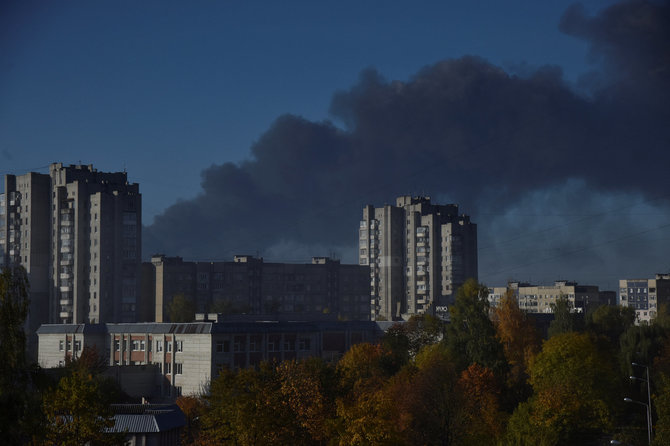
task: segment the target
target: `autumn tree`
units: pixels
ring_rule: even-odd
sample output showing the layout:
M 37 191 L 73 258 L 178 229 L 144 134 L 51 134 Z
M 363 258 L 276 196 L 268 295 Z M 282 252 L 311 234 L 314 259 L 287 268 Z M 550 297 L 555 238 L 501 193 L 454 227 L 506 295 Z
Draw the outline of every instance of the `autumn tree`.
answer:
M 200 419 L 205 413 L 207 409 L 205 400 L 199 396 L 179 396 L 174 403 L 183 411 L 186 421 L 186 425 L 180 434 L 181 444 L 189 445 L 196 444 L 200 444 Z
M 462 435 L 457 439 L 456 444 L 477 446 L 482 445 L 496 445 L 504 431 L 504 424 L 506 417 L 502 411 L 500 404 L 501 390 L 498 381 L 491 370 L 478 364 L 473 364 L 461 373 L 457 387 L 462 396 L 462 416 L 463 424 Z
M 612 358 L 600 350 L 589 334 L 584 333 L 568 332 L 554 336 L 544 343 L 542 350 L 531 362 L 529 370 L 531 384 L 535 393 L 530 400 L 518 406 L 508 423 L 507 440 L 508 444 L 529 445 L 589 444 L 613 428 L 614 409 L 621 406 L 620 397 L 622 390 L 620 377 L 611 366 Z
M 75 364 L 69 374 L 60 379 L 57 388 L 45 394 L 43 402 L 43 410 L 47 420 L 45 444 L 65 446 L 89 444 L 102 445 L 121 445 L 125 443 L 125 433 L 114 433 L 109 431 L 114 425 L 113 413 L 110 408 L 111 398 L 99 378 L 83 364 Z
M 336 409 L 338 420 L 338 437 L 340 445 L 359 444 L 383 444 L 389 442 L 392 437 L 394 431 L 389 421 L 389 405 L 385 404 L 382 391 L 392 373 L 386 366 L 385 360 L 389 354 L 380 344 L 359 343 L 355 345 L 341 358 L 336 367 L 339 380 L 338 398 L 336 400 Z
M 460 368 L 464 369 L 472 364 L 477 363 L 494 371 L 497 376 L 504 376 L 507 367 L 502 346 L 496 337 L 496 332 L 489 315 L 488 289 L 470 278 L 458 291 L 454 305 L 450 307 L 451 323 L 447 328 L 446 343 L 458 359 Z
M 285 401 L 281 391 L 281 381 L 276 366 L 262 362 L 258 369 L 245 369 L 237 371 L 221 369 L 217 378 L 212 381 L 209 394 L 206 398 L 209 408 L 201 418 L 202 440 L 206 443 L 213 444 L 260 445 L 285 444 L 310 444 L 310 437 L 308 432 L 300 423 Z
M 541 339 L 532 320 L 519 307 L 518 302 L 512 290 L 508 290 L 501 300 L 499 305 L 494 311 L 493 321 L 496 331 L 496 337 L 502 345 L 505 357 L 509 365 L 508 384 L 514 396 L 514 404 L 523 401 L 529 396 L 530 390 L 527 384 L 528 375 L 527 370 L 530 359 L 539 352 Z
M 334 434 L 334 420 L 336 416 L 335 399 L 335 392 L 337 383 L 334 368 L 326 363 L 320 358 L 311 358 L 301 361 L 285 361 L 277 366 L 280 382 L 280 392 L 284 402 L 290 409 L 298 422 L 309 434 L 314 441 L 325 445 Z
M 406 371 L 409 376 L 402 379 L 402 373 L 395 377 L 396 385 L 404 383 L 403 387 L 397 387 L 391 403 L 396 412 L 396 425 L 404 427 L 400 433 L 405 444 L 430 445 L 446 445 L 457 444 L 457 440 L 464 437 L 466 426 L 463 416 L 463 398 L 458 386 L 458 373 L 452 352 L 442 343 L 425 346 L 417 355 L 412 368 Z
M 192 322 L 195 318 L 195 313 L 196 309 L 193 300 L 181 294 L 176 294 L 173 298 L 168 307 L 168 314 L 170 318 L 170 322 Z

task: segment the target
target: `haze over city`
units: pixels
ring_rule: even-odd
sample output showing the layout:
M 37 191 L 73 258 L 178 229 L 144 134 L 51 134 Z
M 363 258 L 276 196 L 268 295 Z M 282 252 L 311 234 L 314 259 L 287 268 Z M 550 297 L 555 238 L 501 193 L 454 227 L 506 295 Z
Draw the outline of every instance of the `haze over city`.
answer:
M 615 290 L 618 279 L 670 271 L 670 193 L 668 187 L 670 8 L 667 2 L 553 2 L 549 5 L 520 2 L 430 2 L 420 6 L 402 2 L 360 4 L 347 1 L 329 5 L 310 2 L 185 4 L 156 2 L 100 4 L 76 1 L 61 6 L 44 2 L 7 2 L 0 13 L 0 174 L 46 173 L 51 162 L 92 164 L 103 171 L 126 171 L 143 195 L 143 257 L 159 252 L 195 260 L 230 260 L 235 253 L 257 254 L 271 260 L 298 261 L 331 253 L 350 263 L 357 263 L 357 231 L 363 205 L 392 203 L 398 194 L 428 195 L 438 203 L 455 203 L 478 224 L 480 281 L 497 286 L 511 279 L 550 283 L 562 277 Z

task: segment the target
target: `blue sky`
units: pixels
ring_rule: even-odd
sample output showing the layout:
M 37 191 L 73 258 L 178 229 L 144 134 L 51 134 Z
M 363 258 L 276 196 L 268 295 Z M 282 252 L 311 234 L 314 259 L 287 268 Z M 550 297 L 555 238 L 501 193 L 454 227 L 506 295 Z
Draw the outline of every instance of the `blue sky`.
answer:
M 292 113 L 314 120 L 327 119 L 332 94 L 355 83 L 361 70 L 372 66 L 388 79 L 405 80 L 422 67 L 440 60 L 473 53 L 513 72 L 546 64 L 560 65 L 568 79 L 575 79 L 588 69 L 585 43 L 558 31 L 558 20 L 570 2 L 496 1 L 459 2 L 337 1 L 244 2 L 236 1 L 167 2 L 163 1 L 129 2 L 5 2 L 0 19 L 3 34 L 0 45 L 0 172 L 20 174 L 30 169 L 44 172 L 50 162 L 93 164 L 102 171 L 128 170 L 130 180 L 142 183 L 145 224 L 179 198 L 190 198 L 199 192 L 201 170 L 211 165 L 248 158 L 250 145 L 283 113 Z M 586 2 L 587 9 L 595 11 L 610 1 Z
M 558 278 L 594 282 L 615 290 L 617 279 L 626 276 L 651 277 L 670 268 L 666 254 L 669 250 L 667 184 L 655 170 L 669 158 L 661 147 L 667 131 L 653 132 L 668 114 L 667 102 L 644 89 L 667 85 L 667 76 L 647 82 L 641 73 L 668 73 L 648 70 L 647 65 L 670 59 L 635 24 L 653 23 L 662 2 L 587 1 L 573 11 L 562 33 L 558 23 L 573 1 L 417 1 L 343 1 L 334 2 L 170 1 L 65 2 L 9 1 L 0 5 L 0 174 L 46 173 L 51 162 L 92 164 L 101 171 L 125 170 L 143 193 L 144 257 L 158 251 L 193 259 L 230 259 L 233 253 L 259 253 L 272 260 L 302 260 L 334 252 L 347 262 L 356 262 L 356 228 L 362 204 L 382 205 L 402 193 L 426 193 L 443 202 L 455 202 L 479 224 L 480 278 L 495 286 L 510 278 L 545 283 Z M 377 153 L 388 163 L 366 181 L 364 165 L 344 165 Z M 481 79 L 459 100 L 438 88 L 466 86 L 471 79 Z M 385 119 L 399 127 L 419 116 L 406 134 L 383 126 Z M 420 159 L 411 178 L 398 177 L 399 168 Z M 420 175 L 420 165 L 446 166 L 443 172 Z M 318 224 L 327 228 L 321 235 L 310 232 Z M 667 14 L 656 25 L 667 31 Z M 264 207 L 274 212 L 272 218 L 258 210 Z

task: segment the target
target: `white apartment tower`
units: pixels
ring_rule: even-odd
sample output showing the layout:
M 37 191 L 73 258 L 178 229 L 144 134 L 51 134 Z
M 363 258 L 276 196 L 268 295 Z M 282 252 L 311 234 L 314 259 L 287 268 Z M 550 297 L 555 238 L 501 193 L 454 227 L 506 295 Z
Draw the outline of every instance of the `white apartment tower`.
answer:
M 476 226 L 467 215 L 459 215 L 457 205 L 432 205 L 429 197 L 402 196 L 397 198 L 395 206 L 388 205 L 378 208 L 369 205 L 364 208 L 359 231 L 359 265 L 370 265 L 371 283 L 371 316 L 373 320 L 396 320 L 416 314 L 440 314 L 453 300 L 457 289 L 469 278 L 477 278 L 477 233 Z
M 31 305 L 29 329 L 31 333 L 42 323 L 74 323 L 135 322 L 137 300 L 140 294 L 141 264 L 141 197 L 137 183 L 128 183 L 126 172 L 109 173 L 99 172 L 90 165 L 64 165 L 60 163 L 50 165 L 50 174 L 29 173 L 21 176 L 5 175 L 5 191 L 0 197 L 0 265 L 23 265 L 29 273 Z

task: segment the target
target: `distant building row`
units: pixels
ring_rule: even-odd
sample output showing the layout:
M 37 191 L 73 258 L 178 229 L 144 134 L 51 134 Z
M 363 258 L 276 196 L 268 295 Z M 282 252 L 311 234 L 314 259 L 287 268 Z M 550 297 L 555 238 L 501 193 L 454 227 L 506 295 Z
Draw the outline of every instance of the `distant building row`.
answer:
M 552 313 L 552 306 L 558 298 L 563 297 L 569 301 L 574 311 L 585 312 L 600 305 L 618 305 L 635 308 L 637 323 L 650 323 L 656 316 L 661 305 L 670 303 L 670 274 L 656 274 L 655 279 L 624 279 L 619 281 L 619 300 L 615 291 L 600 291 L 597 286 L 585 285 L 580 285 L 575 282 L 557 281 L 552 285 L 540 286 L 517 282 L 510 282 L 507 287 L 497 287 L 489 288 L 489 303 L 494 307 L 498 305 L 501 299 L 507 292 L 511 292 L 518 302 L 520 308 L 526 312 L 535 313 Z

